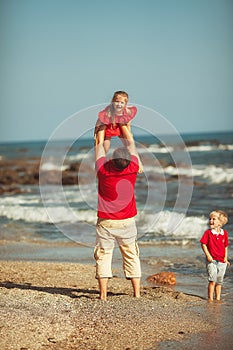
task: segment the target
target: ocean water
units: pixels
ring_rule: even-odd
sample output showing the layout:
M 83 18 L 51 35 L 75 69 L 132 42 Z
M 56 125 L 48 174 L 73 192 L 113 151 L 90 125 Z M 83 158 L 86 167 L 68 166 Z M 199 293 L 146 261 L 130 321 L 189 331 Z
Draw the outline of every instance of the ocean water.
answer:
M 233 133 L 188 134 L 181 135 L 185 145 L 175 142 L 168 136 L 161 141 L 152 135 L 139 136 L 135 137 L 139 154 L 144 166 L 144 173 L 139 175 L 136 186 L 136 195 L 138 211 L 137 220 L 139 240 L 145 275 L 163 270 L 173 271 L 179 276 L 180 284 L 190 292 L 198 288 L 200 295 L 200 288 L 206 283 L 204 258 L 199 243 L 200 237 L 207 228 L 208 215 L 212 210 L 219 209 L 225 210 L 229 216 L 229 221 L 225 228 L 229 234 L 229 257 L 232 257 L 233 208 L 232 204 L 233 190 Z M 13 194 L 6 193 L 0 196 L 0 239 L 4 243 L 0 251 L 3 258 L 11 257 L 4 249 L 4 244 L 12 242 L 53 242 L 59 244 L 57 249 L 62 249 L 62 243 L 73 241 L 88 247 L 94 247 L 97 198 L 97 187 L 94 166 L 93 140 L 82 138 L 71 144 L 67 141 L 46 142 L 0 143 L 0 159 L 16 161 L 20 159 L 30 162 L 37 162 L 41 159 L 40 175 L 50 171 L 65 171 L 78 164 L 76 185 L 67 186 L 46 184 L 21 186 L 25 193 Z M 231 267 L 226 274 L 226 295 L 232 295 L 233 287 Z M 77 254 L 71 253 L 74 261 L 82 260 L 84 253 Z M 119 141 L 114 139 L 109 157 L 114 146 L 118 145 Z M 62 260 L 69 260 L 70 256 L 62 256 Z M 28 256 L 25 250 L 21 258 Z M 120 260 L 118 253 L 116 253 L 116 261 Z M 39 260 L 39 252 L 34 258 Z M 33 253 L 29 258 L 33 259 Z

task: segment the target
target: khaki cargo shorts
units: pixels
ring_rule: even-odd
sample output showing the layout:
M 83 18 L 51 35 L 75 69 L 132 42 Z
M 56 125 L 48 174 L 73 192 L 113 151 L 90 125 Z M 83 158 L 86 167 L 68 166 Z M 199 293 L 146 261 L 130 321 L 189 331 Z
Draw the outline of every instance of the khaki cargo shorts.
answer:
M 123 268 L 125 276 L 128 279 L 141 277 L 141 269 L 139 257 L 139 251 L 138 246 L 136 242 L 137 234 L 137 230 L 134 217 L 129 219 L 119 220 L 112 220 L 98 219 L 96 226 L 96 244 L 94 252 L 94 257 L 96 261 L 96 278 L 112 278 L 112 270 L 111 268 L 113 251 L 116 241 L 121 251 L 123 262 Z

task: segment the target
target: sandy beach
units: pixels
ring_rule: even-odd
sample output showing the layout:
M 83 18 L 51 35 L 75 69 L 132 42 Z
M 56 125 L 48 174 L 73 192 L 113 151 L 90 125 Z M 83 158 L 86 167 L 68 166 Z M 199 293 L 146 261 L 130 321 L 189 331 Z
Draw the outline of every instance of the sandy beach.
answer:
M 200 297 L 188 295 L 175 291 L 169 287 L 147 286 L 141 286 L 141 299 L 133 299 L 130 282 L 118 276 L 118 270 L 114 271 L 114 278 L 110 281 L 108 298 L 106 302 L 98 300 L 98 285 L 94 277 L 95 265 L 87 264 L 19 261 L 0 261 L 1 272 L 0 291 L 1 320 L 0 327 L 0 344 L 1 350 L 35 350 L 49 349 L 53 350 L 96 349 L 164 349 L 172 342 L 180 344 L 194 335 L 214 333 L 218 325 L 211 315 L 211 309 L 207 302 Z

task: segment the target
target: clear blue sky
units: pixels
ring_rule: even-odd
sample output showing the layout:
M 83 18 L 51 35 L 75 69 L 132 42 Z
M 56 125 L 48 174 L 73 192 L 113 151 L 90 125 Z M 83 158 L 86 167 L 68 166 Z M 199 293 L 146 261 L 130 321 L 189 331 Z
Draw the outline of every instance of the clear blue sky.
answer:
M 155 110 L 167 118 L 180 133 L 206 131 L 233 130 L 233 0 L 126 0 L 122 1 L 100 0 L 96 1 L 64 0 L 0 0 L 0 71 L 1 75 L 0 112 L 0 141 L 35 140 L 47 139 L 57 126 L 69 116 L 84 108 L 110 101 L 114 90 L 124 89 L 129 93 L 131 102 L 145 106 Z M 88 120 L 87 128 L 93 127 Z M 96 116 L 92 117 L 95 124 Z

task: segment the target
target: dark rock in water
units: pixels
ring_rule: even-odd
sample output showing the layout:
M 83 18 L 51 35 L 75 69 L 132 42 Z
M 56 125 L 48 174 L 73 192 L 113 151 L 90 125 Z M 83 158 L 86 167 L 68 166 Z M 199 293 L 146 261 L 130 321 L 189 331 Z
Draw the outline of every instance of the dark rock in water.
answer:
M 0 185 L 0 195 L 6 194 L 10 195 L 9 194 L 15 195 L 13 194 L 19 194 L 26 193 L 28 192 L 24 190 L 19 187 L 20 186 L 14 185 Z
M 78 174 L 77 172 L 67 171 L 67 170 L 62 173 L 62 184 L 65 185 L 77 185 L 78 183 Z
M 40 184 L 44 185 L 47 184 L 56 185 L 61 183 L 62 179 L 62 172 L 57 170 L 51 170 L 49 171 L 44 171 L 40 173 Z
M 73 172 L 78 172 L 80 167 L 80 162 L 74 162 L 76 163 L 71 163 L 68 170 L 72 171 Z
M 216 139 L 211 139 L 213 140 L 199 140 L 189 141 L 185 141 L 186 146 L 199 146 L 214 145 L 218 146 L 220 143 L 220 141 Z
M 1 160 L 0 163 L 0 184 L 5 185 L 19 184 L 20 185 L 31 185 L 36 184 L 38 183 L 39 173 L 39 160 L 33 161 L 28 160 L 23 160 L 19 159 L 21 160 Z
M 7 193 L 21 193 L 26 191 L 21 190 L 20 187 L 22 185 L 38 185 L 40 180 L 40 184 L 47 184 L 56 185 L 61 183 L 64 185 L 78 185 L 78 175 L 79 171 L 80 163 L 72 163 L 67 169 L 63 171 L 55 170 L 50 170 L 40 171 L 40 158 L 32 159 L 14 159 L 8 160 L 4 159 L 0 160 L 0 194 Z

